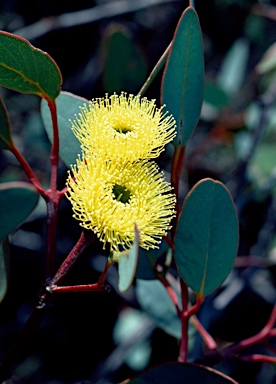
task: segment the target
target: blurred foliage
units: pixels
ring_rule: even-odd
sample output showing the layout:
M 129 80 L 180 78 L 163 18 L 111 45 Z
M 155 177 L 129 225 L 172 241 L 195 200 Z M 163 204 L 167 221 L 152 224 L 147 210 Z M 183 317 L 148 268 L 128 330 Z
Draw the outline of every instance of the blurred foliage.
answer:
M 265 325 L 276 298 L 275 239 L 276 215 L 275 192 L 275 79 L 275 50 L 264 56 L 275 41 L 276 31 L 276 1 L 199 0 L 195 3 L 203 33 L 206 77 L 203 107 L 199 123 L 188 145 L 185 166 L 182 175 L 180 189 L 182 199 L 196 182 L 205 177 L 213 177 L 225 183 L 231 191 L 237 207 L 240 224 L 240 243 L 237 264 L 232 274 L 219 290 L 208 297 L 199 312 L 199 320 L 221 345 L 255 334 Z M 123 89 L 136 92 L 172 39 L 174 28 L 187 2 L 183 1 L 172 1 L 135 11 L 119 14 L 113 17 L 102 17 L 94 22 L 76 25 L 69 28 L 53 28 L 41 34 L 42 23 L 38 24 L 38 36 L 30 39 L 31 43 L 50 54 L 58 63 L 64 79 L 62 89 L 88 99 L 101 96 L 107 91 Z M 135 363 L 127 365 L 132 356 L 120 355 L 119 341 L 113 342 L 112 335 L 116 322 L 121 321 L 125 308 L 142 309 L 133 288 L 125 293 L 116 292 L 116 271 L 108 279 L 114 290 L 109 295 L 95 294 L 69 294 L 55 298 L 54 304 L 35 338 L 26 350 L 24 359 L 14 372 L 13 383 L 36 383 L 91 383 L 96 384 L 118 382 L 135 373 Z M 10 260 L 9 290 L 1 306 L 1 350 L 5 353 L 30 313 L 43 276 L 45 245 L 44 205 L 42 201 L 24 224 L 11 238 L 10 251 L 13 256 Z M 39 113 L 39 100 L 35 96 L 23 95 L 1 88 L 0 93 L 5 101 L 11 120 L 14 140 L 43 182 L 48 183 L 50 165 L 44 161 L 50 147 Z M 75 2 L 3 0 L 0 5 L 0 28 L 13 33 L 22 32 L 22 36 L 28 38 L 27 26 L 45 19 L 46 25 L 53 17 L 105 4 L 109 1 L 81 1 Z M 164 332 L 171 324 L 169 319 L 167 324 L 158 328 L 151 325 L 150 334 L 140 341 L 144 343 L 145 364 L 153 365 L 177 359 L 178 340 Z M 273 366 L 232 361 L 221 364 L 216 367 L 242 384 L 273 384 L 276 377 Z M 78 238 L 80 231 L 78 224 L 72 219 L 69 203 L 63 200 L 60 210 L 57 264 L 61 263 Z M 98 255 L 100 247 L 97 245 L 87 250 L 67 279 L 67 284 L 90 283 L 99 275 L 103 259 Z M 0 181 L 27 180 L 16 160 L 8 151 L 0 151 Z M 202 341 L 191 329 L 192 359 L 200 359 L 203 353 Z M 147 91 L 147 96 L 159 100 L 161 77 L 160 73 Z M 158 160 L 165 170 L 171 158 L 171 147 Z M 118 52 L 115 63 L 108 61 L 108 41 L 111 49 Z M 167 255 L 165 251 L 159 258 L 154 254 L 147 257 L 163 265 Z M 68 167 L 64 164 L 60 170 L 60 188 L 64 183 Z M 118 77 L 110 82 L 110 66 L 117 68 Z M 123 45 L 128 65 L 121 71 L 121 64 Z M 122 76 L 127 70 L 133 82 L 128 84 Z M 145 315 L 138 320 L 147 327 L 149 319 Z M 262 353 L 262 346 L 257 346 L 251 353 Z M 110 42 L 113 31 L 120 41 Z M 137 77 L 133 75 L 132 68 L 140 68 Z M 1 264 L 7 260 L 1 255 Z

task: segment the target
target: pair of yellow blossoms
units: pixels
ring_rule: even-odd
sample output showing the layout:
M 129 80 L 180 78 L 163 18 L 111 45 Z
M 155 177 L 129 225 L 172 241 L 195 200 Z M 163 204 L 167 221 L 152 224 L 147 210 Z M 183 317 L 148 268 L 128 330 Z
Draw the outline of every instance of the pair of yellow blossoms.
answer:
M 118 252 L 131 247 L 134 237 L 134 222 L 138 226 L 140 233 L 140 246 L 146 249 L 156 248 L 169 229 L 171 220 L 174 215 L 175 197 L 169 184 L 155 162 L 149 159 L 157 157 L 164 150 L 164 146 L 175 137 L 175 121 L 172 116 L 168 116 L 162 112 L 162 108 L 157 108 L 154 100 L 121 93 L 93 100 L 81 108 L 81 112 L 72 123 L 72 129 L 81 144 L 82 156 L 78 158 L 70 174 L 67 181 L 67 198 L 71 201 L 75 218 L 80 221 L 81 226 L 96 233 L 105 248 L 108 243 L 110 250 Z

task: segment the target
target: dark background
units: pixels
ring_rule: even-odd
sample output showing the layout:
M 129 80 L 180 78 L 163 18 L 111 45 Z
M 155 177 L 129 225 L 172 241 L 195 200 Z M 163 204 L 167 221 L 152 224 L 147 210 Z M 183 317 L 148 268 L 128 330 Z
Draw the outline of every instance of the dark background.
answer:
M 213 118 L 202 118 L 192 139 L 182 180 L 182 195 L 202 177 L 213 177 L 227 183 L 236 202 L 240 221 L 240 243 L 239 256 L 259 256 L 264 263 L 236 268 L 226 287 L 236 286 L 237 281 L 242 281 L 242 286 L 236 295 L 227 294 L 225 302 L 218 310 L 213 304 L 215 298 L 227 288 L 222 288 L 207 298 L 199 313 L 200 320 L 222 345 L 226 342 L 240 340 L 257 332 L 265 325 L 275 299 L 275 267 L 265 262 L 275 229 L 275 208 L 273 192 L 269 189 L 262 191 L 242 171 L 242 166 L 232 151 L 235 134 L 247 128 L 243 112 L 252 101 L 258 102 L 260 93 L 258 80 L 252 80 L 254 69 L 266 50 L 275 41 L 276 25 L 274 18 L 257 14 L 266 5 L 276 6 L 274 1 L 197 0 L 195 4 L 202 28 L 205 52 L 206 80 L 216 79 L 224 59 L 235 41 L 242 36 L 248 41 L 249 55 L 240 95 L 235 100 L 231 99 L 225 104 L 227 110 Z M 113 89 L 103 80 L 107 64 L 105 40 L 111 26 L 124 29 L 139 52 L 143 68 L 135 68 L 141 79 L 145 79 L 171 40 L 180 15 L 189 3 L 185 1 L 172 1 L 111 17 L 103 17 L 96 21 L 67 28 L 54 26 L 45 34 L 38 32 L 28 38 L 30 31 L 27 27 L 43 19 L 52 23 L 54 18 L 64 14 L 117 2 L 112 1 L 20 1 L 2 0 L 0 4 L 0 29 L 25 37 L 35 46 L 50 54 L 60 68 L 63 78 L 62 89 L 86 98 L 101 97 L 107 92 L 125 90 L 136 94 L 141 86 L 135 80 L 122 82 L 122 88 Z M 115 270 L 109 279 L 113 290 L 108 294 L 97 293 L 65 294 L 53 298 L 41 327 L 26 347 L 13 374 L 11 383 L 54 383 L 83 383 L 104 384 L 120 382 L 135 373 L 118 354 L 116 370 L 105 367 L 104 363 L 115 347 L 112 332 L 121 310 L 129 307 L 139 309 L 134 290 L 125 295 L 117 294 Z M 9 291 L 0 307 L 1 333 L 0 352 L 3 357 L 16 338 L 36 302 L 44 277 L 45 233 L 45 208 L 43 201 L 20 230 L 13 235 L 10 242 Z M 0 93 L 9 111 L 15 141 L 43 183 L 47 185 L 49 178 L 49 144 L 40 118 L 38 97 L 21 94 L 1 88 Z M 266 364 L 227 362 L 218 367 L 241 383 L 276 383 L 273 367 Z M 66 280 L 66 284 L 88 284 L 96 281 L 103 262 L 100 245 L 96 244 L 89 248 L 78 262 Z M 77 241 L 80 233 L 79 225 L 71 218 L 72 212 L 69 203 L 64 200 L 60 208 L 57 251 L 57 268 Z M 178 353 L 178 341 L 157 327 L 153 329 L 150 340 L 151 354 L 149 365 L 176 360 Z M 0 157 L 0 181 L 25 180 L 25 176 L 17 162 L 9 153 L 1 152 Z M 160 100 L 160 73 L 145 95 Z M 201 341 L 196 339 L 191 359 L 202 358 Z M 161 166 L 169 171 L 170 151 L 159 159 Z M 67 168 L 61 163 L 59 183 L 62 189 L 67 173 Z M 269 230 L 264 231 L 265 225 L 270 225 Z

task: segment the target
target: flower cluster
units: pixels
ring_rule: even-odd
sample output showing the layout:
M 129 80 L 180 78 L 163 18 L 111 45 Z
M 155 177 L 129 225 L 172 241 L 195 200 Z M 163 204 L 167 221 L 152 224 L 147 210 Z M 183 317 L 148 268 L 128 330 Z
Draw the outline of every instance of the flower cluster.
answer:
M 140 246 L 146 249 L 157 247 L 163 237 L 170 228 L 170 223 L 174 213 L 175 197 L 169 184 L 155 162 L 150 159 L 158 156 L 168 142 L 172 140 L 175 135 L 175 122 L 172 117 L 162 113 L 162 109 L 156 108 L 155 101 L 149 101 L 145 98 L 122 93 L 99 99 L 95 99 L 81 108 L 81 112 L 72 123 L 72 130 L 81 143 L 82 155 L 77 160 L 67 180 L 67 197 L 71 201 L 75 218 L 80 221 L 81 226 L 96 233 L 104 248 L 108 245 L 111 251 L 118 251 L 130 248 L 134 238 L 134 222 L 138 226 L 140 233 Z
M 93 100 L 87 105 L 83 106 L 80 114 L 72 124 L 72 128 L 74 133 L 79 140 L 85 153 L 90 154 L 96 153 L 112 160 L 116 160 L 133 162 L 142 159 L 148 159 L 158 157 L 163 150 L 165 145 L 171 141 L 175 135 L 175 121 L 172 117 L 162 113 L 162 109 L 156 108 L 154 99 L 150 101 L 144 97 L 129 95 L 128 98 L 124 92 L 119 96 L 115 94 L 109 97 L 101 98 Z

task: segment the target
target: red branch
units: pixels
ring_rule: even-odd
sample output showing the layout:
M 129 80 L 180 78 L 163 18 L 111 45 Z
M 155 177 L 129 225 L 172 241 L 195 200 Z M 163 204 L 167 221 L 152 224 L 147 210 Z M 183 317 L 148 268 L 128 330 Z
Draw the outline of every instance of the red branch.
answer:
M 192 322 L 194 326 L 201 336 L 209 350 L 214 351 L 218 350 L 218 346 L 214 339 L 213 338 L 206 330 L 199 321 L 196 316 L 193 316 L 192 318 Z
M 268 321 L 264 328 L 257 334 L 253 336 L 241 341 L 231 345 L 221 350 L 217 349 L 215 343 L 212 342 L 212 339 L 209 339 L 208 333 L 206 335 L 203 328 L 201 330 L 200 324 L 193 318 L 195 326 L 202 336 L 205 341 L 208 347 L 211 340 L 210 346 L 212 351 L 201 358 L 196 361 L 197 364 L 210 365 L 218 364 L 223 358 L 234 359 L 251 362 L 260 362 L 276 364 L 276 357 L 259 354 L 246 355 L 240 356 L 239 353 L 243 350 L 250 347 L 261 343 L 269 350 L 271 346 L 266 345 L 269 339 L 276 336 L 276 329 L 272 327 L 274 327 L 276 319 L 276 304 L 272 311 Z M 207 339 L 204 338 L 207 335 Z
M 181 281 L 182 303 L 182 311 L 181 315 L 182 333 L 180 344 L 180 350 L 179 354 L 178 361 L 183 362 L 187 361 L 188 349 L 188 325 L 190 317 L 194 315 L 198 310 L 204 299 L 203 297 L 199 296 L 197 296 L 197 300 L 195 305 L 188 309 L 189 300 L 188 295 L 188 288 L 184 281 Z M 199 327 L 202 331 L 203 333 L 203 326 Z M 200 324 L 198 321 L 198 325 Z
M 272 312 L 268 321 L 264 328 L 257 334 L 253 336 L 234 344 L 222 351 L 223 356 L 227 356 L 228 357 L 237 353 L 244 349 L 248 348 L 252 346 L 263 342 L 268 338 L 274 335 L 276 330 L 274 329 L 273 328 L 275 324 L 276 318 L 276 304 L 273 308 Z
M 186 146 L 181 146 L 179 145 L 175 147 L 175 148 L 172 161 L 171 172 L 171 183 L 174 189 L 174 192 L 176 196 L 177 202 L 176 204 L 177 218 L 179 214 L 179 207 L 178 203 L 179 199 L 179 183 L 182 170 L 184 162 L 185 152 Z
M 59 159 L 59 139 L 58 124 L 56 104 L 54 100 L 47 100 L 51 115 L 53 132 L 53 141 L 51 153 L 51 172 L 50 189 L 46 190 L 42 187 L 34 172 L 31 168 L 28 163 L 12 142 L 10 145 L 10 149 L 15 156 L 17 158 L 30 181 L 35 187 L 44 199 L 45 199 L 47 208 L 47 237 L 46 242 L 47 246 L 46 255 L 46 279 L 52 276 L 54 271 L 55 265 L 56 241 L 58 210 L 61 199 L 64 195 L 64 191 L 60 192 L 57 189 L 57 178 Z
M 175 291 L 171 286 L 167 279 L 161 274 L 157 274 L 157 276 L 160 281 L 164 286 L 166 288 L 167 292 L 171 299 L 177 311 L 178 316 L 181 317 L 181 311 L 178 305 L 178 299 L 177 295 Z
M 48 291 L 52 293 L 73 292 L 83 292 L 94 291 L 109 292 L 109 287 L 105 286 L 105 282 L 107 274 L 109 269 L 114 263 L 113 259 L 108 259 L 106 263 L 105 268 L 103 272 L 100 276 L 98 282 L 93 284 L 80 285 L 68 286 L 58 286 L 52 283 L 47 288 Z
M 196 314 L 200 306 L 204 300 L 204 297 L 200 296 L 197 296 L 197 299 L 195 305 L 194 305 L 186 311 L 184 312 L 182 316 L 188 319 L 193 315 Z
M 46 244 L 46 268 L 45 273 L 46 279 L 51 278 L 54 272 L 55 268 L 56 241 L 57 231 L 58 212 L 59 202 L 54 200 L 50 199 L 48 194 L 48 200 L 46 204 L 47 208 L 47 216 L 46 223 L 47 221 Z
M 78 241 L 65 260 L 62 264 L 57 272 L 51 281 L 49 285 L 49 287 L 54 286 L 62 281 L 75 263 L 78 258 L 88 246 L 89 245 L 94 241 L 94 237 L 93 233 L 89 231 L 83 230 Z
M 47 197 L 47 193 L 37 178 L 34 172 L 26 160 L 14 144 L 13 143 L 10 145 L 10 149 L 19 162 L 27 176 L 29 180 L 41 195 L 45 200 Z
M 260 354 L 252 354 L 254 355 L 244 356 L 239 356 L 238 359 L 243 361 L 252 362 L 260 362 L 276 364 L 276 357 L 269 356 Z
M 228 354 L 229 352 L 234 353 L 243 349 L 251 347 L 253 345 L 258 344 L 262 342 L 268 337 L 270 336 L 270 332 L 274 326 L 276 319 L 276 306 L 275 304 L 272 311 L 269 319 L 267 323 L 261 331 L 255 335 L 250 337 L 235 344 L 226 349 Z
M 55 101 L 49 100 L 47 100 L 51 115 L 52 123 L 53 138 L 51 154 L 51 176 L 50 189 L 54 192 L 56 191 L 57 187 L 57 175 L 59 160 L 59 134 L 58 127 L 57 110 Z
M 50 110 L 52 122 L 53 139 L 52 143 L 51 158 L 51 172 L 50 189 L 46 190 L 47 218 L 47 235 L 46 242 L 47 246 L 46 257 L 46 280 L 53 275 L 55 268 L 56 241 L 57 231 L 58 209 L 61 199 L 64 194 L 57 190 L 57 179 L 59 160 L 59 138 L 58 123 L 56 103 L 54 100 L 46 99 Z
M 185 362 L 187 361 L 188 353 L 188 324 L 189 320 L 190 319 L 185 316 L 182 315 L 187 312 L 188 308 L 189 299 L 188 294 L 188 287 L 185 282 L 181 278 L 181 293 L 182 305 L 181 324 L 181 337 L 179 351 L 178 361 L 181 362 Z
M 82 292 L 95 291 L 99 291 L 103 292 L 106 291 L 106 288 L 97 283 L 93 284 L 84 285 L 68 286 L 52 286 L 50 290 L 52 294 L 53 293 L 57 293 L 72 292 Z

